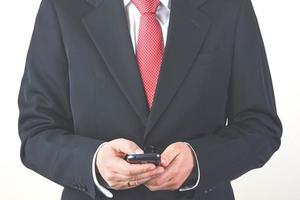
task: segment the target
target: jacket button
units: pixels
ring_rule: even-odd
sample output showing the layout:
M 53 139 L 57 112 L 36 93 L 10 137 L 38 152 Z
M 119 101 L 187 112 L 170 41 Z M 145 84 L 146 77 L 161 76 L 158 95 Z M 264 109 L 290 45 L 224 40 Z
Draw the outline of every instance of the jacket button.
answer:
M 85 185 L 81 185 L 81 183 L 78 188 L 80 191 L 86 191 L 87 189 Z
M 72 187 L 76 189 L 78 188 L 78 185 L 75 183 L 74 184 L 73 182 Z

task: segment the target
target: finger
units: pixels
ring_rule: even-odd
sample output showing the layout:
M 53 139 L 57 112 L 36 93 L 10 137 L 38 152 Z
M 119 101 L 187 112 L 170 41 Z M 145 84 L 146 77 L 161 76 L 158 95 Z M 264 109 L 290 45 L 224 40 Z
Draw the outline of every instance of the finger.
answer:
M 128 189 L 133 187 L 134 185 L 133 186 L 134 181 L 135 181 L 132 177 L 128 177 L 120 174 L 112 173 L 112 172 L 107 175 L 106 177 L 106 181 L 110 188 L 115 189 L 123 189 L 127 188 Z M 128 182 L 133 184 L 131 184 L 128 187 Z
M 126 154 L 135 153 L 143 153 L 143 151 L 137 144 L 132 141 L 125 139 L 119 139 L 115 141 L 113 146 L 116 151 L 121 152 Z
M 179 189 L 182 184 L 186 179 L 188 177 L 180 175 L 170 178 L 169 180 L 158 185 L 159 184 L 155 185 L 148 184 L 148 182 L 145 183 L 145 186 L 149 188 L 151 191 L 168 190 L 175 190 Z
M 140 185 L 145 183 L 149 181 L 157 176 L 158 176 L 158 174 L 154 174 L 154 175 L 147 177 L 145 177 L 141 179 L 137 179 L 137 184 Z
M 121 188 L 131 188 L 135 186 L 138 186 L 144 184 L 148 181 L 152 179 L 154 177 L 158 175 L 152 175 L 154 176 L 146 177 L 141 179 L 131 180 L 133 179 L 127 180 L 122 179 L 124 180 L 111 181 L 110 183 L 114 185 L 114 187 Z M 128 182 L 130 182 L 130 187 L 128 186 Z
M 171 179 L 164 183 L 160 185 L 151 185 L 147 186 L 146 184 L 146 186 L 151 188 L 152 191 L 165 190 L 175 190 L 179 189 L 184 182 L 184 181 L 189 177 L 184 174 L 181 174 L 175 177 L 172 177 Z
M 170 190 L 171 186 L 172 186 L 172 182 L 170 181 L 167 182 L 160 185 L 153 185 L 145 184 L 147 188 L 148 187 L 150 189 L 152 190 L 150 191 L 168 190 Z
M 151 179 L 151 177 L 147 177 L 147 178 L 139 180 L 135 178 L 136 179 L 132 180 L 124 181 L 120 183 L 118 188 L 121 189 L 128 189 L 136 187 L 142 184 L 146 181 L 150 179 Z
M 122 181 L 124 182 L 120 182 L 112 189 L 120 190 L 124 190 L 134 188 L 137 186 L 131 181 L 129 186 L 128 184 L 128 181 Z
M 153 174 L 150 176 L 146 176 L 139 179 L 140 178 L 135 177 L 133 181 L 134 185 L 137 186 L 143 184 L 148 181 L 152 179 L 158 175 L 159 174 Z
M 180 175 L 180 173 L 178 173 L 177 169 L 180 169 L 180 160 L 178 159 L 174 159 L 172 163 L 165 169 L 165 172 L 155 178 L 151 179 L 147 184 L 154 186 L 159 186 L 164 185 L 171 181 L 173 177 Z
M 166 167 L 181 153 L 177 150 L 179 149 L 176 149 L 174 144 L 170 145 L 164 150 L 164 151 L 161 155 L 161 165 L 164 167 Z
M 127 168 L 127 172 L 124 174 L 130 176 L 135 176 L 145 173 L 149 172 L 157 168 L 154 164 L 150 163 L 146 163 L 148 164 L 129 164 Z
M 111 180 L 110 183 L 113 187 L 111 188 L 121 190 L 133 188 L 139 185 L 141 185 L 150 180 L 158 175 L 157 171 L 158 172 L 160 172 L 164 170 L 161 166 L 160 169 L 154 170 L 153 169 L 153 173 L 148 173 L 147 177 L 145 174 L 147 174 L 146 173 L 141 176 L 137 177 L 130 177 L 118 174 L 114 174 L 115 178 L 121 178 L 120 180 L 114 179 L 116 180 Z M 128 181 L 130 184 L 130 186 L 128 186 Z M 154 172 L 155 171 L 157 172 Z
M 150 177 L 150 178 L 154 178 L 152 177 L 163 173 L 165 170 L 163 167 L 160 166 L 155 169 L 141 174 L 136 176 L 137 179 L 139 180 L 146 179 Z
M 130 177 L 130 178 L 119 180 L 111 180 L 109 183 L 110 187 L 113 189 L 119 190 L 124 189 L 128 189 L 136 187 L 138 185 L 138 181 L 134 178 Z M 118 175 L 117 175 L 115 176 L 120 176 Z M 125 178 L 124 176 L 123 178 Z
M 147 172 L 134 176 L 130 176 L 126 175 L 116 174 L 116 179 L 114 179 L 120 181 L 129 180 L 133 180 L 137 179 L 140 180 L 144 179 L 153 178 L 153 177 L 163 173 L 166 170 L 162 167 L 158 167 L 153 170 Z
M 141 164 L 131 164 L 127 162 L 121 158 L 115 158 L 115 159 L 111 164 L 111 171 L 115 172 L 113 173 L 121 174 L 123 175 L 132 177 L 133 176 L 140 175 L 140 174 L 148 172 L 155 169 L 156 167 L 155 165 L 151 163 Z
M 157 176 L 152 179 L 151 179 L 146 183 L 149 185 L 155 186 L 159 186 L 167 182 L 169 182 L 169 181 L 172 177 L 172 175 L 170 171 L 165 170 L 165 172 Z
M 130 176 L 117 173 L 115 173 L 111 174 L 111 176 L 109 180 L 119 182 L 127 181 L 132 180 L 142 180 L 150 178 L 154 178 L 153 177 L 164 172 L 164 168 L 162 167 L 157 167 L 156 169 L 140 174 L 136 176 Z

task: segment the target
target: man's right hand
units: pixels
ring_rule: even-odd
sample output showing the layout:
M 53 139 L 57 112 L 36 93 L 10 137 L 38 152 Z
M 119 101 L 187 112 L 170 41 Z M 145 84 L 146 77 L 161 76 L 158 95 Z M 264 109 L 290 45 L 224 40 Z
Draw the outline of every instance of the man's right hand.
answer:
M 96 163 L 97 169 L 102 177 L 112 189 L 119 190 L 132 188 L 144 183 L 158 175 L 164 172 L 164 168 L 160 166 L 157 167 L 153 164 L 131 164 L 124 160 L 124 155 L 132 153 L 143 153 L 143 150 L 135 143 L 131 141 L 126 139 L 120 138 L 105 143 L 98 151 L 96 159 Z

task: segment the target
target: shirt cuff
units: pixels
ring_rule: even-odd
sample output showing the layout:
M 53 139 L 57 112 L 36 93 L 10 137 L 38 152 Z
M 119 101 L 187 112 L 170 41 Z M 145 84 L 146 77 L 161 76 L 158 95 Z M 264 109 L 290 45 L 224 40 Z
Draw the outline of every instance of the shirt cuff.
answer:
M 103 193 L 106 197 L 111 198 L 113 198 L 113 194 L 106 188 L 99 183 L 96 175 L 96 157 L 99 150 L 102 146 L 102 145 L 106 143 L 107 142 L 103 142 L 97 149 L 93 157 L 92 166 L 92 172 L 93 180 L 99 191 Z
M 193 148 L 189 143 L 185 142 L 185 144 L 186 144 L 190 147 L 193 152 L 195 160 L 196 160 L 197 172 L 198 175 L 197 180 L 195 184 L 191 186 L 186 186 L 179 188 L 179 190 L 180 192 L 185 191 L 191 190 L 197 187 L 199 183 L 200 179 L 200 171 L 199 164 L 198 160 L 197 155 Z

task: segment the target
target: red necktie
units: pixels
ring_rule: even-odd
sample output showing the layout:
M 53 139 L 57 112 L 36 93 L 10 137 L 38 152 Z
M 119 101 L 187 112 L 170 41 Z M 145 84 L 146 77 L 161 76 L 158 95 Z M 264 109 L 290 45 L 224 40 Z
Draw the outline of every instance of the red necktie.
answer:
M 136 7 L 139 11 L 141 15 L 140 20 L 138 37 L 136 55 L 137 57 L 137 61 L 142 79 L 149 107 L 151 109 L 152 104 L 159 75 L 161 63 L 162 63 L 163 51 L 164 46 L 162 32 L 160 24 L 156 17 L 156 11 L 159 4 L 161 0 L 131 0 Z

